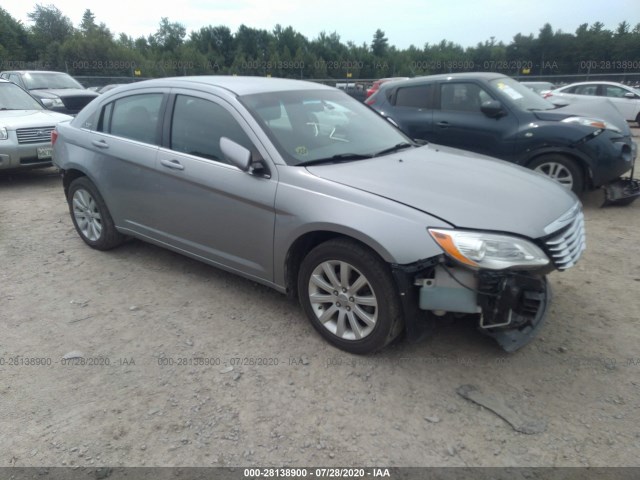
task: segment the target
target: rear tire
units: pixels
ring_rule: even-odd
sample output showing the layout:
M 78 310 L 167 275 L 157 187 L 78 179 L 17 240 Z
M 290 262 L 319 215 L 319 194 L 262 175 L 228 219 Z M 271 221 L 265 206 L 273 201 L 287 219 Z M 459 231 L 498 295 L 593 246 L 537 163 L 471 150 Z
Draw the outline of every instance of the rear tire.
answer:
M 116 230 L 113 220 L 102 197 L 93 183 L 86 177 L 79 177 L 72 181 L 68 190 L 68 201 L 71 217 L 76 230 L 84 242 L 91 247 L 100 250 L 110 250 L 123 243 L 125 237 Z
M 327 340 L 335 346 L 350 353 L 365 354 L 374 352 L 384 347 L 400 335 L 403 325 L 402 310 L 398 293 L 388 265 L 379 258 L 374 252 L 352 240 L 346 239 L 334 239 L 321 244 L 315 248 L 304 258 L 298 273 L 298 293 L 300 302 L 313 327 Z
M 582 169 L 576 161 L 564 155 L 558 154 L 547 154 L 536 158 L 527 167 L 545 175 L 559 183 L 564 187 L 571 190 L 577 195 L 583 193 L 585 187 L 584 174 Z

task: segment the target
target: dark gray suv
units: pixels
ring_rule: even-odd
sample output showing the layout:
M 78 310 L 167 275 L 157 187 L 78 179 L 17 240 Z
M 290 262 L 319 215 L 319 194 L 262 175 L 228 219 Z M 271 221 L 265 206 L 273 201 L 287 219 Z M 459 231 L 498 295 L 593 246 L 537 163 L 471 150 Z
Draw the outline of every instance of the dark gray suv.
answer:
M 99 94 L 87 90 L 78 82 L 66 73 L 50 71 L 23 71 L 5 71 L 0 73 L 0 77 L 16 84 L 27 91 L 47 108 L 60 113 L 75 115 Z
M 513 79 L 497 73 L 463 73 L 420 77 L 409 80 L 384 84 L 366 103 L 388 118 L 412 138 L 464 149 L 509 161 L 543 173 L 578 193 L 590 188 L 602 186 L 617 179 L 632 168 L 637 152 L 626 122 L 580 115 L 570 106 L 556 106 Z

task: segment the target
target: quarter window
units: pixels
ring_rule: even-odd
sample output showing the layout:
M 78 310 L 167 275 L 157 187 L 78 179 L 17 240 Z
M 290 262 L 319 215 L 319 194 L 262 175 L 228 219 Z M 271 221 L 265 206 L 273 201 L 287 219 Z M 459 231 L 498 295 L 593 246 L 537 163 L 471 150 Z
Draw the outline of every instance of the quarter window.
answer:
M 226 162 L 220 148 L 220 137 L 226 137 L 252 151 L 254 150 L 251 142 L 242 128 L 231 114 L 220 105 L 204 99 L 182 95 L 178 95 L 176 98 L 171 129 L 171 149 L 177 151 L 216 161 Z
M 151 144 L 158 144 L 158 127 L 163 96 L 161 93 L 135 95 L 119 99 L 105 107 L 99 130 L 118 136 Z

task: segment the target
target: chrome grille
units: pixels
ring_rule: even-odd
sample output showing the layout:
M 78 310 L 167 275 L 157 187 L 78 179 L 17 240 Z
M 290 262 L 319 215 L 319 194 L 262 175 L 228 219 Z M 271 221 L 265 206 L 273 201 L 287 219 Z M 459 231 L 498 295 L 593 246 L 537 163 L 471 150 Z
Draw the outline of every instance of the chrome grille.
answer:
M 54 128 L 52 125 L 47 127 L 28 128 L 18 129 L 16 131 L 19 144 L 47 143 L 51 141 L 51 133 Z
M 568 225 L 546 239 L 544 241 L 547 250 L 556 266 L 559 270 L 565 270 L 576 264 L 586 247 L 586 238 L 584 222 L 584 215 L 580 208 L 575 213 L 575 215 Z

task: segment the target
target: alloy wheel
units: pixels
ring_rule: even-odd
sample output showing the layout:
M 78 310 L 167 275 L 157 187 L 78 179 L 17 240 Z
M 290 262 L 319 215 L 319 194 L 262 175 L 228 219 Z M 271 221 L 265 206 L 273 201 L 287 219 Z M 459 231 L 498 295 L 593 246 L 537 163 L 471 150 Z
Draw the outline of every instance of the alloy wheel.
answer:
M 331 333 L 344 340 L 359 340 L 368 336 L 374 329 L 378 316 L 378 301 L 369 280 L 362 273 L 347 262 L 334 260 L 321 262 L 314 270 L 309 280 L 308 289 L 309 300 L 314 313 L 321 324 Z
M 73 214 L 77 225 L 83 236 L 89 240 L 94 242 L 98 240 L 102 233 L 102 219 L 96 201 L 88 191 L 82 188 L 75 191 L 72 198 L 73 204 Z
M 542 173 L 560 184 L 569 190 L 571 190 L 574 182 L 572 173 L 568 169 L 567 167 L 559 163 L 553 162 L 545 162 L 536 167 L 535 171 Z

